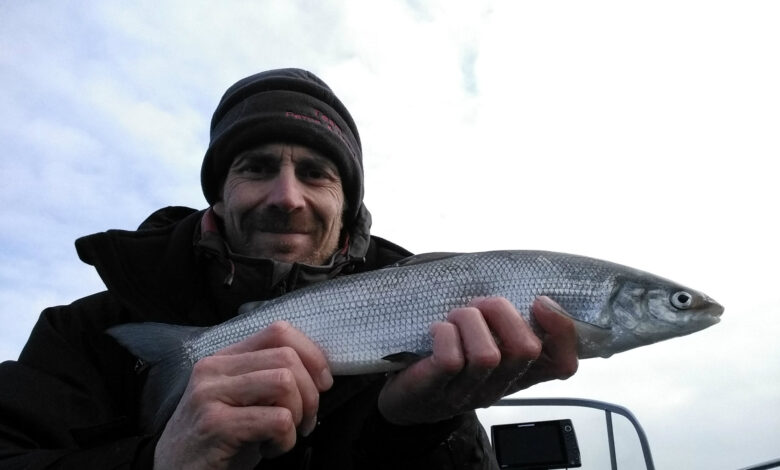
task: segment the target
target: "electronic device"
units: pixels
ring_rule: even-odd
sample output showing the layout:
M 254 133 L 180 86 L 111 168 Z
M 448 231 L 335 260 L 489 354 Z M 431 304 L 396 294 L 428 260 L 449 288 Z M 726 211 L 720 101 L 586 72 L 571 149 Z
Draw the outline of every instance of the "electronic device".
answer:
M 500 469 L 510 470 L 531 469 L 556 469 L 581 467 L 580 454 L 572 422 L 568 419 L 497 425 L 491 426 L 492 443 Z

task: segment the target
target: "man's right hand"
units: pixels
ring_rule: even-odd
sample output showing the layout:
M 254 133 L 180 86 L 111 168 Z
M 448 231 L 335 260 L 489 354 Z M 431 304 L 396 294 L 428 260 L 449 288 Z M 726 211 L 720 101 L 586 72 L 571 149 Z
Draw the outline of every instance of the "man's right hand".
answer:
M 186 389 L 177 407 L 165 428 L 155 450 L 155 469 L 233 469 L 254 468 L 262 458 L 272 458 L 288 451 L 295 445 L 297 432 L 308 435 L 316 425 L 320 393 L 330 388 L 333 382 L 324 354 L 311 340 L 287 323 L 277 322 L 250 337 L 196 363 Z

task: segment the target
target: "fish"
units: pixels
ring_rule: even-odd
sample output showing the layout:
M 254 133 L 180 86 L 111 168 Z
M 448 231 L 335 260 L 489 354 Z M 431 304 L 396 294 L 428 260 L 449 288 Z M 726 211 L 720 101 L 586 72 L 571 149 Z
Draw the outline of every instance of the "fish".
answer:
M 193 366 L 197 361 L 246 338 L 276 321 L 283 320 L 300 330 L 323 350 L 333 375 L 351 375 L 393 371 L 407 366 L 415 359 L 432 354 L 432 339 L 428 329 L 433 322 L 445 321 L 449 310 L 465 306 L 475 298 L 501 296 L 510 301 L 536 332 L 541 332 L 530 314 L 530 306 L 537 296 L 547 296 L 556 301 L 572 319 L 577 333 L 579 359 L 603 357 L 660 341 L 693 333 L 718 323 L 725 308 L 707 295 L 650 273 L 608 261 L 577 255 L 547 251 L 505 250 L 470 253 L 428 253 L 410 257 L 386 268 L 344 276 L 311 285 L 270 300 L 245 304 L 234 318 L 212 327 L 198 327 L 147 322 L 120 324 L 107 330 L 120 344 L 150 367 L 142 398 L 142 421 L 150 422 L 151 429 L 160 429 L 174 410 L 185 388 Z

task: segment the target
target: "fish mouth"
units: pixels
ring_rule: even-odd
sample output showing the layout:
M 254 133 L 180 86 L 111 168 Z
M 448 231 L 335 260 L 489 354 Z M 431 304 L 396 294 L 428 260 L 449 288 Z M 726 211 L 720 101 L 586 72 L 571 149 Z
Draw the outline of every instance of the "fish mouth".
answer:
M 695 316 L 697 323 L 705 325 L 705 328 L 720 322 L 725 309 L 722 305 L 707 296 L 704 300 L 702 307 L 700 307 L 699 311 Z
M 713 299 L 709 297 L 705 297 L 705 301 L 707 306 L 706 309 L 707 313 L 717 318 L 721 317 L 725 310 L 725 308 L 719 303 Z

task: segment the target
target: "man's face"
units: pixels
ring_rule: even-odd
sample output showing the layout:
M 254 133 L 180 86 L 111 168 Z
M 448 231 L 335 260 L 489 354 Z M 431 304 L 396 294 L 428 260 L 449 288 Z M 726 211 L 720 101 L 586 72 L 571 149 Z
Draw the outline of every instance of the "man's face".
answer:
M 224 182 L 221 200 L 214 204 L 214 211 L 223 221 L 228 244 L 234 252 L 248 256 L 268 258 L 286 262 L 298 262 L 316 265 L 325 263 L 337 249 L 341 231 L 344 197 L 340 176 L 335 164 L 313 149 L 298 145 L 277 143 L 261 145 L 238 154 L 234 159 Z

